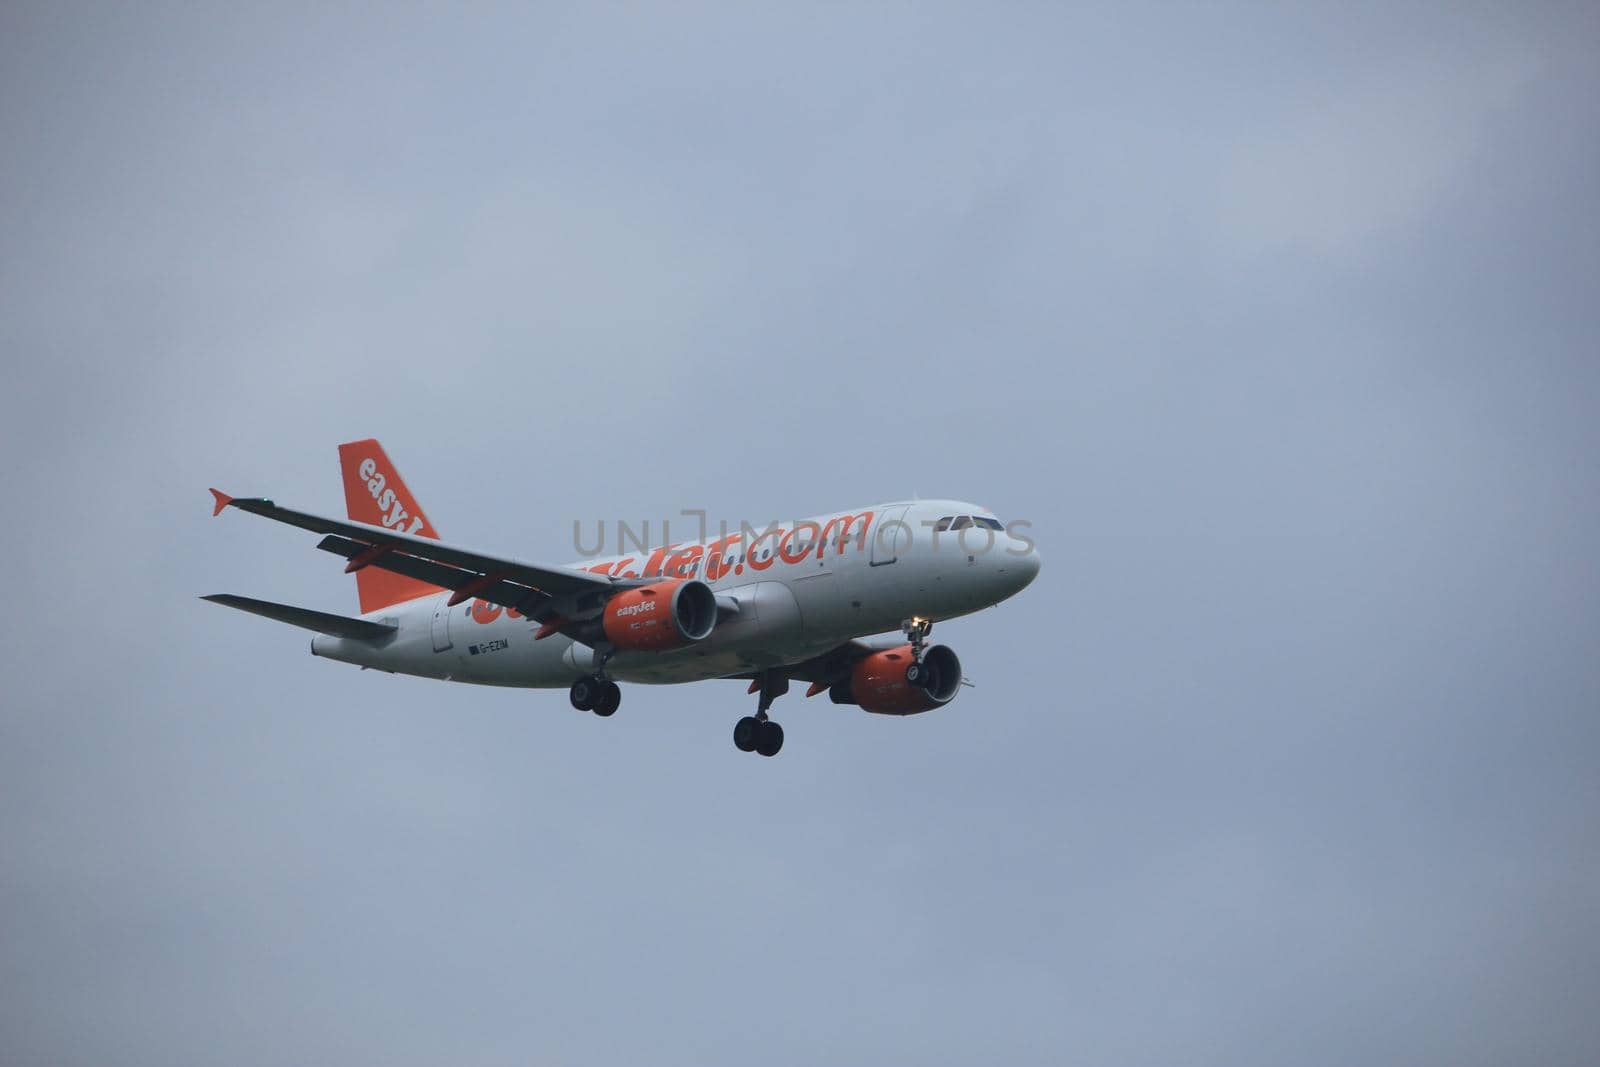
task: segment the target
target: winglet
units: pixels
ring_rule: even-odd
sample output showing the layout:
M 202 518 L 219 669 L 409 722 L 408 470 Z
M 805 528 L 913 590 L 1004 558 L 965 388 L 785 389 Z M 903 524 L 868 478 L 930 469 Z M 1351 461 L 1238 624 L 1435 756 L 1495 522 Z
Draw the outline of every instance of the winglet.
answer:
M 212 487 L 209 491 L 215 499 L 215 504 L 213 512 L 214 517 L 220 515 L 221 511 L 232 502 L 234 498 Z

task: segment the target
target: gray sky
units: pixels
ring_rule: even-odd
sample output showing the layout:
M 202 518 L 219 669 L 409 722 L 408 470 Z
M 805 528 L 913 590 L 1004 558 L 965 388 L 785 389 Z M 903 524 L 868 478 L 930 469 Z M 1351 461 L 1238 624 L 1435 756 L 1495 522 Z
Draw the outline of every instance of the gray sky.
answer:
M 1351 1064 L 1591 1064 L 1600 1059 L 1600 578 L 1595 565 L 1600 437 L 1600 21 L 1591 5 L 828 6 L 421 10 L 9 4 L 0 9 L 0 412 L 12 598 L 0 644 L 0 1059 L 9 1064 Z M 309 657 L 301 633 L 196 601 L 221 590 L 353 613 L 354 586 L 307 535 L 236 515 L 211 520 L 207 485 L 338 513 L 337 442 L 376 434 L 449 539 L 533 558 L 568 559 L 574 518 L 788 517 L 915 493 L 969 498 L 1034 522 L 1045 570 L 1015 602 L 938 629 L 980 685 L 937 714 L 888 720 L 790 695 L 777 706 L 789 745 L 770 762 L 737 754 L 729 732 L 752 703 L 737 682 L 631 691 L 611 721 L 571 712 L 564 693 L 477 689 L 361 672 Z

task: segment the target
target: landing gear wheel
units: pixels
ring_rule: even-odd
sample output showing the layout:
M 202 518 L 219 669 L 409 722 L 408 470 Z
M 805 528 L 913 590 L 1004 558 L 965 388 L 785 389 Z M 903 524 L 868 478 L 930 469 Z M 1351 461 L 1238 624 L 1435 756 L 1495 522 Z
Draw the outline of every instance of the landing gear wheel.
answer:
M 614 682 L 608 680 L 600 684 L 598 694 L 594 702 L 592 709 L 597 716 L 608 717 L 615 713 L 620 705 L 621 698 L 620 687 Z
M 596 679 L 585 677 L 577 680 L 573 683 L 569 691 L 569 697 L 573 707 L 580 711 L 589 711 L 594 709 L 597 699 L 600 694 L 600 688 Z
M 784 739 L 784 733 L 782 727 L 776 722 L 768 721 L 759 724 L 755 734 L 755 750 L 764 757 L 773 757 L 781 750 Z
M 737 721 L 734 730 L 734 745 L 743 752 L 751 752 L 756 750 L 756 739 L 759 733 L 760 723 L 753 717 L 747 716 Z
M 765 670 L 756 674 L 750 692 L 760 694 L 756 716 L 746 716 L 737 722 L 734 731 L 735 746 L 745 752 L 754 751 L 769 757 L 777 754 L 783 743 L 783 730 L 778 724 L 768 719 L 768 710 L 775 699 L 788 691 L 789 679 L 780 670 Z

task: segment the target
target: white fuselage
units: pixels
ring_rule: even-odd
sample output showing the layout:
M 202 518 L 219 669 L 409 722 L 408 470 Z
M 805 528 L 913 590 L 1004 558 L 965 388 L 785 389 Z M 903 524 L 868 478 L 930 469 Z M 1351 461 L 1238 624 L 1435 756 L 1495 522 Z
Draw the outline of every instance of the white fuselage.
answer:
M 1031 542 L 1001 528 L 984 509 L 955 500 L 888 503 L 629 555 L 595 558 L 570 566 L 620 578 L 696 578 L 710 585 L 723 609 L 713 633 L 705 639 L 671 651 L 617 651 L 605 671 L 622 682 L 672 683 L 726 676 L 800 662 L 854 638 L 891 631 L 914 615 L 936 621 L 976 612 L 1021 591 L 1036 575 L 1040 562 Z M 565 687 L 598 667 L 596 650 L 557 633 L 535 641 L 538 624 L 498 605 L 472 600 L 448 607 L 449 592 L 439 592 L 364 616 L 398 626 L 393 636 L 377 643 L 319 635 L 311 643 L 315 655 L 382 670 L 477 684 L 523 687 Z M 982 522 L 957 531 L 935 532 L 940 520 L 954 517 L 982 516 Z

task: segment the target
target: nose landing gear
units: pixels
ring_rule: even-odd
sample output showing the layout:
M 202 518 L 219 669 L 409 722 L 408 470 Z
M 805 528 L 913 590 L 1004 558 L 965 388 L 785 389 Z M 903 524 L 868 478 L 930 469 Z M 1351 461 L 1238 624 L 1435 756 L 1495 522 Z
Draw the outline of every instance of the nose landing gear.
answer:
M 909 684 L 925 688 L 932 682 L 932 673 L 923 663 L 926 638 L 931 632 L 933 625 L 931 620 L 920 617 L 913 617 L 902 622 L 902 629 L 911 644 L 912 663 L 905 669 L 905 679 Z
M 752 688 L 760 693 L 756 715 L 743 717 L 736 724 L 734 730 L 734 744 L 740 750 L 746 752 L 754 751 L 765 757 L 775 756 L 783 747 L 784 735 L 782 727 L 768 718 L 767 712 L 773 700 L 787 692 L 789 685 L 786 677 L 774 671 L 763 671 Z

